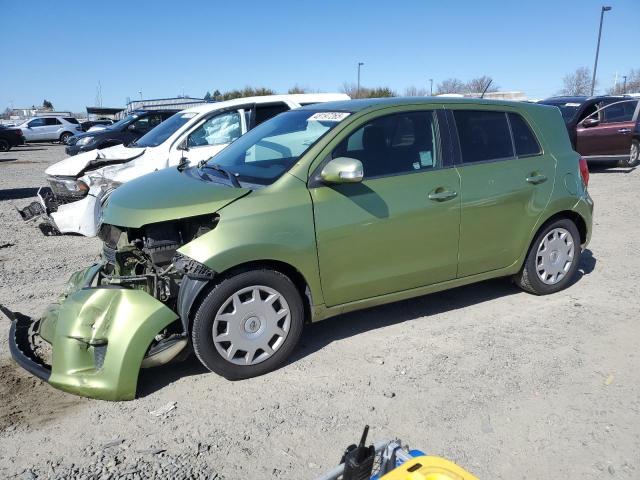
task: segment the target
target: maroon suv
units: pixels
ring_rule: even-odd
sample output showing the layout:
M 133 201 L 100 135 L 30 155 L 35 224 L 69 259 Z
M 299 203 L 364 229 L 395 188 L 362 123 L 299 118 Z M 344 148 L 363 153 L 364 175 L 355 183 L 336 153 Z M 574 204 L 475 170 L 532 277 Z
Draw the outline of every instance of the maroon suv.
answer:
M 639 119 L 640 103 L 638 98 L 623 96 L 603 96 L 599 97 L 555 97 L 539 102 L 544 104 L 555 105 L 560 109 L 566 124 L 574 149 L 584 157 L 588 162 L 599 161 L 610 162 L 614 161 L 623 167 L 633 167 L 640 163 L 638 152 L 638 139 L 634 139 L 634 132 Z

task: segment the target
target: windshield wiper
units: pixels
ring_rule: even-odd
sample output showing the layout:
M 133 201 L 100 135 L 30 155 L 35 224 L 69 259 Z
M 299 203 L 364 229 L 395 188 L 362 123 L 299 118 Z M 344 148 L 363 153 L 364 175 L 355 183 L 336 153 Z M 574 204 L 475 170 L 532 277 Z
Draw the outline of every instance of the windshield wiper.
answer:
M 241 188 L 241 186 L 237 178 L 237 175 L 227 170 L 219 165 L 214 163 L 208 164 L 206 159 L 199 162 L 198 167 L 199 169 L 206 168 L 212 169 L 219 172 L 223 173 L 227 177 L 234 187 Z

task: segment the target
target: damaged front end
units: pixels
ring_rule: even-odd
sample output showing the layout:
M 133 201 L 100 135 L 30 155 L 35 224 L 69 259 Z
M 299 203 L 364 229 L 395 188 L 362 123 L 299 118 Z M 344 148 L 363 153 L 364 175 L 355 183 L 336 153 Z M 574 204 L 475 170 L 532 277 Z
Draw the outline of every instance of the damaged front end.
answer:
M 12 322 L 9 340 L 12 356 L 22 367 L 55 387 L 74 394 L 106 400 L 126 400 L 135 398 L 139 369 L 165 364 L 186 351 L 189 307 L 195 298 L 213 276 L 213 271 L 175 252 L 179 247 L 214 228 L 217 222 L 215 214 L 148 225 L 140 228 L 122 228 L 103 224 L 98 235 L 104 242 L 102 262 L 74 274 L 58 304 L 53 305 L 37 320 L 3 309 Z

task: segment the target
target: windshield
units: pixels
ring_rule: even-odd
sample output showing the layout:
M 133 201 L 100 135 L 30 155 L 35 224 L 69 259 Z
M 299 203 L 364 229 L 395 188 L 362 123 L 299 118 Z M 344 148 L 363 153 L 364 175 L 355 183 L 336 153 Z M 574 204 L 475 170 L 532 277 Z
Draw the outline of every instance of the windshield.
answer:
M 117 129 L 131 122 L 137 118 L 138 118 L 138 114 L 130 114 L 125 117 L 117 122 L 107 127 L 109 129 Z
M 169 138 L 174 133 L 190 119 L 196 115 L 196 112 L 180 113 L 181 112 L 175 114 L 165 121 L 156 126 L 135 142 L 135 147 L 154 147 L 159 145 Z
M 222 167 L 241 181 L 254 184 L 265 185 L 271 184 L 296 163 L 309 147 L 350 114 L 346 112 L 316 112 L 309 110 L 293 110 L 279 115 L 260 125 L 237 140 L 211 159 L 208 163 L 214 163 Z

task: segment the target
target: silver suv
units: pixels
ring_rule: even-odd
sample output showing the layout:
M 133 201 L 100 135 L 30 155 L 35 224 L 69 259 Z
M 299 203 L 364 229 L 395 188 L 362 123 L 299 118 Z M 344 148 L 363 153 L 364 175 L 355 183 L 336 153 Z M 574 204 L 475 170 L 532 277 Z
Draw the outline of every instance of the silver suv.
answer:
M 25 122 L 19 126 L 22 131 L 26 142 L 59 141 L 65 144 L 69 138 L 76 134 L 82 133 L 82 128 L 77 119 L 70 117 L 36 117 Z

